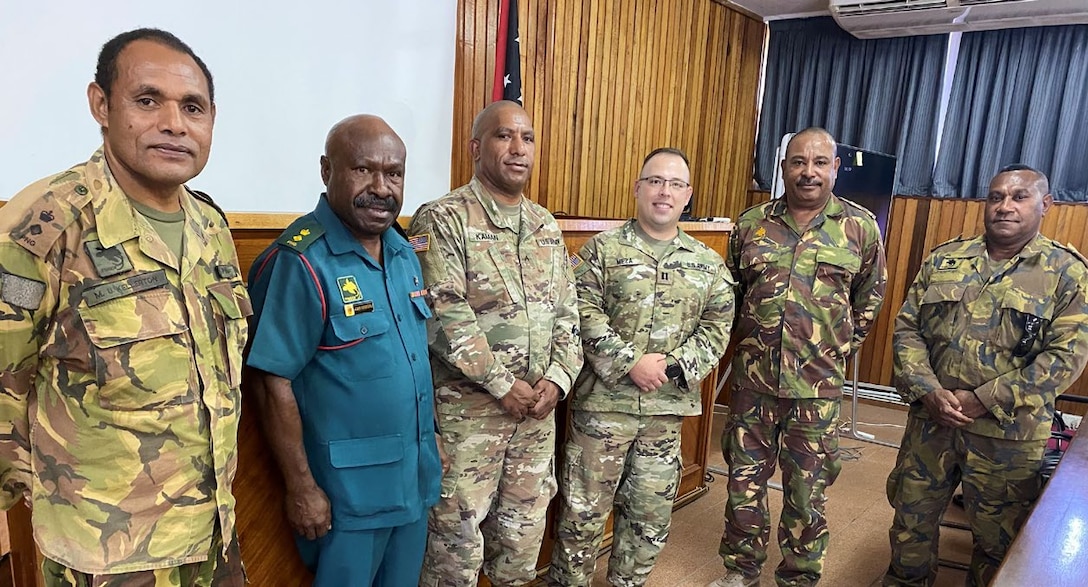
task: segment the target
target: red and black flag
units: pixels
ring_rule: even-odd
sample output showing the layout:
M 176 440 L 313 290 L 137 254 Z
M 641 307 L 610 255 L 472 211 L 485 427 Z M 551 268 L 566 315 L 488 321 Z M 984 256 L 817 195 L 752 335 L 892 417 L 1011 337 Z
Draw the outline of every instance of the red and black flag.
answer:
M 492 100 L 511 100 L 523 104 L 522 83 L 520 61 L 520 36 L 518 30 L 518 17 L 517 0 L 500 0 L 500 7 L 496 51 L 496 61 Z

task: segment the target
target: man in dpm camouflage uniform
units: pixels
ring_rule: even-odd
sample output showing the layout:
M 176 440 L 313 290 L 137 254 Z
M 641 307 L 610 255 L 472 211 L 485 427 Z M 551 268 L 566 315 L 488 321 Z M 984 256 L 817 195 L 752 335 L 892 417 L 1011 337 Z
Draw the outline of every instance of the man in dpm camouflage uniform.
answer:
M 957 239 L 936 248 L 920 269 L 895 324 L 895 385 L 911 409 L 896 465 L 888 479 L 888 499 L 896 511 L 890 533 L 892 557 L 883 585 L 904 586 L 932 585 L 937 575 L 938 524 L 956 486 L 962 482 L 965 508 L 973 537 L 973 552 L 967 585 L 988 586 L 1041 489 L 1040 464 L 1054 414 L 1055 397 L 1077 380 L 1088 360 L 1088 264 L 1075 249 L 1057 243 L 1039 234 L 1042 218 L 1052 203 L 1046 175 L 1027 166 L 1015 165 L 1002 169 L 991 182 L 985 208 L 983 237 Z
M 820 578 L 828 540 L 824 490 L 833 483 L 839 472 L 837 428 L 846 360 L 860 348 L 882 303 L 886 277 L 885 256 L 877 223 L 869 211 L 831 193 L 839 163 L 834 139 L 824 129 L 812 128 L 799 132 L 789 141 L 782 166 L 786 196 L 742 212 L 731 238 L 727 261 L 739 284 L 741 301 L 734 332 L 739 340 L 733 363 L 734 382 L 730 420 L 723 431 L 722 446 L 729 473 L 725 529 L 719 549 L 729 573 L 713 586 L 757 585 L 769 538 L 770 520 L 765 490 L 778 460 L 783 476 L 783 510 L 777 534 L 784 559 L 774 574 L 778 585 L 815 585 Z
M 92 114 L 101 129 L 104 145 L 88 161 L 23 189 L 0 213 L 0 505 L 9 508 L 27 494 L 33 505 L 33 531 L 42 554 L 45 585 L 234 586 L 243 583 L 234 526 L 234 500 L 230 488 L 235 473 L 241 360 L 251 310 L 226 220 L 210 200 L 182 185 L 203 170 L 209 153 L 215 109 L 211 74 L 188 46 L 164 30 L 138 29 L 113 38 L 101 50 L 95 80 L 87 90 Z
M 555 404 L 569 389 L 583 362 L 578 330 L 577 300 L 569 259 L 560 230 L 550 212 L 522 196 L 533 166 L 535 137 L 529 116 L 517 103 L 504 101 L 487 106 L 475 119 L 469 146 L 476 165 L 472 182 L 419 209 L 409 230 L 420 259 L 436 317 L 429 326 L 438 425 L 451 467 L 442 484 L 442 500 L 431 510 L 428 542 L 420 586 L 475 587 L 480 568 L 495 586 L 520 585 L 533 579 L 549 501 L 554 495 Z
M 583 247 L 575 267 L 586 367 L 579 378 L 572 404 L 570 435 L 565 446 L 560 488 L 563 500 L 550 574 L 551 583 L 565 587 L 589 586 L 607 517 L 615 505 L 614 537 L 608 569 L 608 584 L 619 587 L 644 586 L 667 537 L 681 468 L 681 425 L 684 417 L 702 414 L 699 382 L 717 365 L 727 346 L 734 308 L 733 281 L 719 254 L 677 228 L 679 216 L 692 195 L 687 157 L 677 149 L 662 148 L 648 154 L 634 187 L 638 216 L 620 227 L 596 235 Z

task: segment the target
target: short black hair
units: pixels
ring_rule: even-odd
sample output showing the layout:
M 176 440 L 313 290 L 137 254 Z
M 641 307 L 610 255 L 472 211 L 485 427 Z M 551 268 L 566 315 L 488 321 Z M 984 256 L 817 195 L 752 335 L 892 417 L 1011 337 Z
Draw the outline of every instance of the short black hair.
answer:
M 1000 168 L 994 177 L 1002 174 L 1011 172 L 1024 171 L 1032 173 L 1036 176 L 1036 182 L 1043 195 L 1050 193 L 1049 180 L 1046 174 L 1037 169 L 1025 164 L 1019 163 L 1013 163 Z
M 813 134 L 820 135 L 831 142 L 833 146 L 833 151 L 837 151 L 838 142 L 832 134 L 822 127 L 816 126 L 810 126 L 795 133 L 787 142 L 785 150 L 788 152 L 789 148 L 795 139 L 804 135 L 809 135 Z
M 94 81 L 102 89 L 107 100 L 111 97 L 111 86 L 117 75 L 117 60 L 122 50 L 134 41 L 143 40 L 148 40 L 165 46 L 187 55 L 194 60 L 204 75 L 207 81 L 210 101 L 214 104 L 214 88 L 213 77 L 205 63 L 198 57 L 188 45 L 169 32 L 153 28 L 140 28 L 119 34 L 105 43 L 99 53 Z
M 668 154 L 680 157 L 686 165 L 690 168 L 690 163 L 686 154 L 681 149 L 670 147 L 660 147 L 662 148 L 657 148 L 650 152 L 644 159 L 642 166 L 644 167 L 654 157 L 661 154 Z

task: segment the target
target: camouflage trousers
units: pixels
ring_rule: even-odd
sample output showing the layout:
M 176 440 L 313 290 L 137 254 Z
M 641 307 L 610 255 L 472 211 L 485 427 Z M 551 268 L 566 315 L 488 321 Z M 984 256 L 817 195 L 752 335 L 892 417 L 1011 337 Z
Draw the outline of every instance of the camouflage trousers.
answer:
M 725 527 L 719 551 L 726 567 L 749 578 L 758 577 L 766 560 L 770 529 L 770 515 L 767 503 L 767 483 L 774 473 L 776 458 L 782 470 L 783 508 L 777 534 L 783 560 L 774 574 L 779 586 L 815 585 L 821 576 L 829 535 L 825 514 L 825 489 L 833 484 L 841 469 L 837 428 L 840 410 L 840 399 L 785 399 L 734 388 L 731 400 L 731 416 L 722 434 L 722 449 L 729 472 Z
M 565 445 L 560 479 L 561 511 L 549 578 L 552 584 L 568 587 L 584 587 L 591 584 L 597 555 L 608 516 L 615 506 L 613 542 L 608 567 L 608 584 L 618 587 L 637 587 L 645 584 L 656 559 L 666 542 L 671 522 L 673 502 L 679 485 L 681 416 L 662 415 L 642 416 L 622 413 L 574 411 L 571 418 L 570 436 Z
M 442 482 L 442 498 L 430 511 L 428 541 L 419 586 L 424 587 L 475 587 L 481 569 L 495 587 L 521 585 L 534 579 L 539 550 L 543 540 L 547 507 L 557 489 L 554 476 L 555 426 L 554 412 L 542 421 L 528 418 L 519 423 L 510 416 L 457 416 L 438 413 L 439 425 L 451 467 Z
M 244 587 L 246 582 L 237 539 L 233 540 L 224 557 L 221 538 L 217 535 L 211 546 L 215 556 L 205 561 L 185 564 L 178 566 L 152 570 L 115 574 L 88 574 L 67 567 L 56 561 L 46 558 L 41 562 L 45 587 Z
M 929 586 L 936 580 L 939 523 L 956 487 L 962 482 L 965 512 L 973 536 L 973 549 L 967 584 L 981 586 L 989 584 L 1041 490 L 1040 466 L 1046 440 L 1015 441 L 985 437 L 942 425 L 912 413 L 908 421 L 896 464 L 887 481 L 888 499 L 895 512 L 890 534 L 892 561 L 882 584 L 894 586 Z

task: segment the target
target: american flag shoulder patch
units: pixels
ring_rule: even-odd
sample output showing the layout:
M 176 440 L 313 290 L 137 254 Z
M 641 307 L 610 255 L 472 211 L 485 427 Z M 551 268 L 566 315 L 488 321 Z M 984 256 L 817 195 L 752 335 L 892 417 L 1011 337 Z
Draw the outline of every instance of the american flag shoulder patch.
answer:
M 580 256 L 572 252 L 569 256 L 569 260 L 571 269 L 576 269 L 582 265 L 584 261 Z
M 429 250 L 431 234 L 427 233 L 417 235 L 409 236 L 408 241 L 416 253 L 425 252 Z

